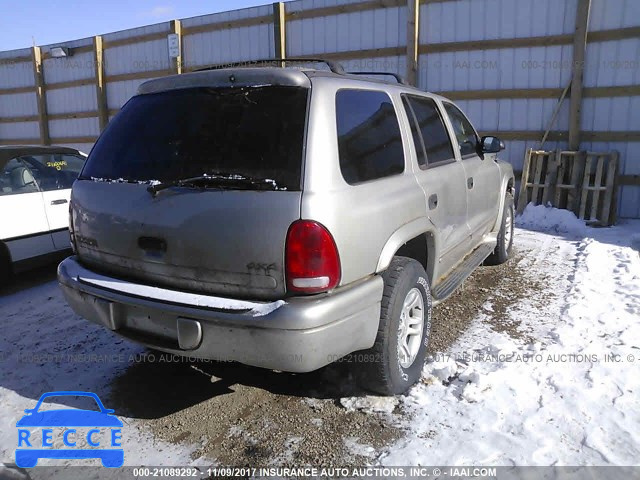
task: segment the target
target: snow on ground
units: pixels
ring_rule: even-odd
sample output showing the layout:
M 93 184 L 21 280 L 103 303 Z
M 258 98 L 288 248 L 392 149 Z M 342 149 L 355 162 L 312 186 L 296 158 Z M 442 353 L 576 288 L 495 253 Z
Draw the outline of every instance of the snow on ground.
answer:
M 519 302 L 510 314 L 530 340 L 493 331 L 482 321 L 484 312 L 449 352 L 435 354 L 424 370 L 423 382 L 402 399 L 401 407 L 409 416 L 409 435 L 376 460 L 385 465 L 636 465 L 640 456 L 640 410 L 638 406 L 640 351 L 640 261 L 637 240 L 640 236 L 640 221 L 629 221 L 613 228 L 587 228 L 569 212 L 550 208 L 529 206 L 518 220 L 516 239 L 517 248 L 531 251 L 520 261 L 535 273 L 547 277 L 547 289 Z
M 629 221 L 613 228 L 587 228 L 569 212 L 530 206 L 518 220 L 516 247 L 521 254 L 518 265 L 544 281 L 548 287 L 518 301 L 508 314 L 519 323 L 518 332 L 504 333 L 492 330 L 487 321 L 493 312 L 491 299 L 480 309 L 472 326 L 449 351 L 435 354 L 424 370 L 423 381 L 405 396 L 394 398 L 363 397 L 339 399 L 344 408 L 382 416 L 400 411 L 408 427 L 407 436 L 385 452 L 376 452 L 353 436 L 342 440 L 349 451 L 383 465 L 531 465 L 636 464 L 640 456 L 640 410 L 638 404 L 640 349 L 640 221 Z M 132 365 L 142 349 L 74 315 L 64 301 L 54 279 L 0 298 L 0 462 L 12 464 L 16 445 L 15 423 L 27 408 L 33 408 L 41 393 L 54 390 L 83 390 L 97 393 L 107 408 L 113 408 L 114 382 Z M 140 420 L 119 415 L 124 424 L 123 433 L 126 465 L 188 465 L 206 460 L 189 458 L 194 448 L 160 442 L 140 426 Z M 291 436 L 283 462 L 292 462 L 300 439 Z M 310 397 L 304 400 L 312 407 L 321 401 Z M 46 459 L 42 464 L 60 464 Z
M 97 394 L 106 408 L 110 408 L 111 382 L 138 359 L 145 350 L 117 337 L 105 329 L 77 317 L 65 303 L 56 281 L 52 281 L 0 298 L 1 313 L 0 320 L 0 425 L 0 463 L 13 463 L 17 436 L 16 423 L 24 414 L 25 408 L 34 408 L 41 394 L 49 391 L 76 390 L 93 392 Z M 140 428 L 137 420 L 118 415 L 124 425 L 122 432 L 125 465 L 191 465 L 190 449 L 160 442 Z M 99 460 L 68 461 L 43 459 L 38 465 L 100 465 Z M 52 403 L 48 408 L 72 408 L 77 405 Z M 62 396 L 57 401 L 67 402 Z
M 399 403 L 398 397 L 384 397 L 367 395 L 362 397 L 346 397 L 340 399 L 340 403 L 346 410 L 351 411 L 360 410 L 369 413 L 385 413 L 389 414 L 393 412 Z

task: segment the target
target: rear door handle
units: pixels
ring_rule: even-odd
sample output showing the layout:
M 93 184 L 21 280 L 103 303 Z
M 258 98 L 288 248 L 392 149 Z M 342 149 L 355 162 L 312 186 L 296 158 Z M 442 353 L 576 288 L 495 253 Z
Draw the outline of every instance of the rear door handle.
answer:
M 437 208 L 438 203 L 438 199 L 437 194 L 433 194 L 429 197 L 428 201 L 429 209 L 432 210 L 436 208 Z
M 68 200 L 64 199 L 57 199 L 59 200 L 55 200 L 51 201 L 51 205 L 60 205 L 68 203 Z
M 469 177 L 467 180 L 467 185 L 468 189 L 472 189 L 474 185 L 474 181 L 473 177 Z

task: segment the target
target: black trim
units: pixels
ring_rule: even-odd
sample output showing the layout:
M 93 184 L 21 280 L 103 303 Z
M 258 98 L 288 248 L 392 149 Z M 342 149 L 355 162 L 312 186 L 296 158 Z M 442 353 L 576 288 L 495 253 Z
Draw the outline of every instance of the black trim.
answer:
M 195 72 L 233 68 L 266 67 L 281 67 L 283 63 L 323 63 L 327 65 L 331 72 L 341 75 L 345 74 L 344 68 L 339 62 L 315 57 L 288 57 L 284 58 L 276 58 L 253 60 L 226 63 L 208 66 L 196 69 Z
M 420 95 L 403 93 L 401 96 L 405 110 L 411 112 L 411 118 L 408 118 L 409 122 L 414 124 L 414 127 L 411 127 L 413 142 L 415 146 L 415 140 L 412 128 L 416 127 L 423 150 L 424 159 L 426 163 L 422 163 L 416 158 L 419 168 L 424 171 L 452 163 L 456 163 L 455 147 L 450 133 L 447 127 L 443 113 L 448 115 L 445 109 L 440 107 L 434 98 L 424 95 Z M 415 114 L 413 107 L 410 103 L 411 99 L 422 100 L 428 100 L 432 102 L 435 110 L 438 114 L 445 132 L 449 140 L 449 143 L 453 157 L 435 162 L 429 162 L 429 158 L 419 122 Z M 408 112 L 407 117 L 409 116 Z
M 5 239 L 2 239 L 3 243 L 27 239 L 44 235 L 57 233 L 70 230 L 68 227 L 64 227 L 58 229 L 45 231 L 41 232 L 14 237 Z
M 346 72 L 346 74 L 351 75 L 359 75 L 386 76 L 390 76 L 394 78 L 397 82 L 399 84 L 411 86 L 402 76 L 394 72 L 374 71 L 354 71 L 350 72 Z
M 13 272 L 17 274 L 42 266 L 58 262 L 70 255 L 72 249 L 67 249 L 61 250 L 54 251 L 41 255 L 17 261 L 13 265 Z
M 477 156 L 482 159 L 484 159 L 483 156 L 478 153 L 478 150 L 481 146 L 481 140 L 477 130 L 466 114 L 456 105 L 452 101 L 442 101 L 445 112 L 449 118 L 449 120 L 453 128 L 453 123 L 451 115 L 447 109 L 447 105 L 451 106 L 461 114 L 463 118 L 467 120 L 474 132 L 476 137 L 476 151 L 474 152 L 462 155 L 460 151 L 461 156 L 461 160 L 465 160 L 471 158 L 473 156 Z M 456 135 L 456 143 L 460 150 L 460 145 Z M 455 133 L 455 127 L 454 129 L 454 135 Z
M 419 165 L 420 169 L 424 171 L 450 164 L 455 163 L 458 161 L 454 158 L 450 158 L 452 159 L 443 160 L 438 162 L 435 162 L 426 166 Z

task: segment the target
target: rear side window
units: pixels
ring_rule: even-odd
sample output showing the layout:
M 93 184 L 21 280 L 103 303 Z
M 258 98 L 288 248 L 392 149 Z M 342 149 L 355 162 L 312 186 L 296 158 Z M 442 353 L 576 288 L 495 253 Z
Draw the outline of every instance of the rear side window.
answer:
M 340 168 L 345 181 L 352 185 L 401 173 L 404 171 L 404 153 L 397 115 L 389 96 L 383 92 L 349 89 L 343 89 L 336 93 L 336 112 Z
M 433 166 L 455 160 L 453 149 L 450 138 L 446 130 L 443 119 L 437 106 L 433 99 L 408 95 L 403 95 L 403 99 L 412 128 L 412 133 L 418 156 L 418 162 L 421 167 Z
M 239 175 L 253 179 L 269 179 L 276 189 L 300 190 L 304 134 L 306 118 L 308 88 L 267 86 L 263 87 L 199 88 L 177 90 L 133 97 L 109 125 L 92 150 L 82 174 L 81 178 L 138 182 L 168 182 L 206 175 Z

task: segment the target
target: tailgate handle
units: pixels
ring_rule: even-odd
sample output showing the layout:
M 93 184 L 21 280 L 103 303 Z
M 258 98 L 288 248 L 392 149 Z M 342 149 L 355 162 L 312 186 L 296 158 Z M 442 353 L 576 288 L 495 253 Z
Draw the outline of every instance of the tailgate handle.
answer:
M 148 251 L 156 251 L 167 252 L 167 244 L 165 240 L 160 238 L 152 237 L 139 237 L 138 242 L 138 246 L 142 249 Z

